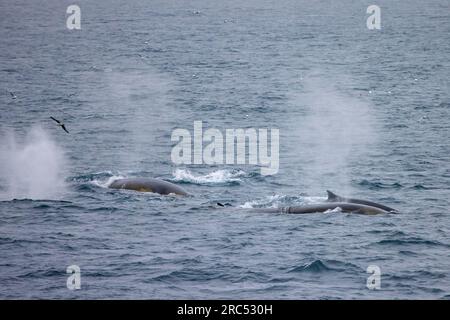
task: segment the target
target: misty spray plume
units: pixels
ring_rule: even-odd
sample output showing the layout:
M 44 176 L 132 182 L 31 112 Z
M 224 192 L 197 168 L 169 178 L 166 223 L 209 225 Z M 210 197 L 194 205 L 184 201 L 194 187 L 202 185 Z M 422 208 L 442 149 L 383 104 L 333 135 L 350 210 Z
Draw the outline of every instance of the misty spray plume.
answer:
M 297 133 L 299 152 L 302 156 L 302 170 L 305 174 L 301 177 L 309 187 L 311 192 L 322 193 L 327 189 L 339 190 L 342 194 L 352 194 L 351 185 L 353 167 L 360 165 L 376 141 L 375 123 L 372 113 L 372 107 L 368 101 L 356 95 L 350 95 L 336 87 L 335 83 L 331 82 L 324 77 L 314 75 L 305 79 L 304 90 L 298 100 L 304 107 L 304 114 L 298 123 L 298 129 Z M 343 85 L 348 84 L 348 79 L 339 79 L 337 83 Z
M 64 153 L 41 127 L 34 127 L 28 133 L 20 142 L 13 132 L 1 132 L 0 139 L 0 200 L 25 199 L 59 199 L 64 192 L 66 186 L 64 175 L 66 164 Z

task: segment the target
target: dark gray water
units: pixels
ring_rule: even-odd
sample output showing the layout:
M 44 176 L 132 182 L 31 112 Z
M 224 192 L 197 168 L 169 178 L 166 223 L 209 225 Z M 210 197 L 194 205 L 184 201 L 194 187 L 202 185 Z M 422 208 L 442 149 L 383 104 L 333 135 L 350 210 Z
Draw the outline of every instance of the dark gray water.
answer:
M 449 1 L 261 1 L 81 1 L 81 30 L 67 30 L 65 13 L 70 1 L 0 1 L 0 128 L 0 298 L 245 298 L 330 299 L 450 298 L 449 180 L 450 176 Z M 256 165 L 204 165 L 176 166 L 171 160 L 172 130 L 182 127 L 192 132 L 194 121 L 202 121 L 206 128 L 276 128 L 280 130 L 279 173 L 264 177 Z M 400 210 L 400 215 L 362 216 L 335 212 L 307 215 L 259 214 L 240 208 L 294 205 L 324 201 L 326 188 L 342 195 L 377 201 Z M 107 189 L 114 177 L 160 177 L 180 184 L 193 195 L 181 198 Z M 81 290 L 66 289 L 66 267 L 75 264 L 81 267 Z M 381 30 L 368 30 L 366 8 L 373 3 L 381 7 Z M 381 270 L 381 290 L 369 290 L 366 285 L 368 265 L 378 265 Z M 63 132 L 48 116 L 64 119 L 70 134 Z M 233 207 L 217 208 L 217 201 L 230 203 Z

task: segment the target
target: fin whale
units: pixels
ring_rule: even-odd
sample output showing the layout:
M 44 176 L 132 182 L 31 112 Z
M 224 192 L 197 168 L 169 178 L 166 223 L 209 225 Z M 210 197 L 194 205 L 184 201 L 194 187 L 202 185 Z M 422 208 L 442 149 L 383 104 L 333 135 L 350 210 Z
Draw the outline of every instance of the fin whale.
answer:
M 395 214 L 399 212 L 397 210 L 380 204 L 370 201 L 343 197 L 339 196 L 332 192 L 328 190 L 327 191 L 328 197 L 327 201 L 330 202 L 343 202 L 355 204 L 359 204 L 378 208 L 383 210 L 389 213 Z
M 386 214 L 391 212 L 379 208 L 362 204 L 351 203 L 343 202 L 331 202 L 329 203 L 325 203 L 308 205 L 276 208 L 254 208 L 250 210 L 254 212 L 267 213 L 281 213 L 298 214 L 321 213 L 339 208 L 340 208 L 342 212 L 356 214 L 369 215 Z
M 163 195 L 173 194 L 180 195 L 188 195 L 188 192 L 181 187 L 170 182 L 164 180 L 152 178 L 127 178 L 125 179 L 119 179 L 112 182 L 108 187 L 115 189 L 125 189 L 138 191 L 143 192 L 150 192 L 157 193 Z
M 398 213 L 398 211 L 394 209 L 371 201 L 341 197 L 327 190 L 328 198 L 326 203 L 314 204 L 299 206 L 292 206 L 276 208 L 253 208 L 249 211 L 263 213 L 280 213 L 299 214 L 322 213 L 339 208 L 341 212 L 348 213 L 367 215 L 387 214 Z M 218 203 L 219 206 L 224 207 L 224 204 Z

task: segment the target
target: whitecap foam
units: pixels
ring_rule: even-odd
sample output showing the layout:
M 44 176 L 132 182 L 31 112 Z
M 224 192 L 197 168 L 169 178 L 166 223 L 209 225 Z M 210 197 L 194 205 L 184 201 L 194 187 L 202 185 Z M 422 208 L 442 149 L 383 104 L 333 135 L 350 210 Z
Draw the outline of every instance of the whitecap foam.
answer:
M 343 210 L 339 207 L 337 207 L 333 209 L 329 209 L 324 212 L 325 213 L 341 213 L 342 211 Z
M 242 205 L 238 206 L 241 208 L 251 208 L 268 207 L 277 208 L 285 202 L 286 196 L 287 195 L 280 195 L 276 194 L 274 195 L 265 197 L 265 198 L 246 202 Z
M 243 181 L 239 178 L 246 174 L 243 170 L 231 170 L 223 169 L 214 171 L 205 175 L 199 175 L 197 176 L 191 173 L 191 171 L 187 169 L 176 169 L 173 173 L 174 178 L 172 180 L 176 182 L 185 182 L 197 184 L 218 184 L 238 182 Z
M 98 187 L 104 188 L 108 188 L 115 180 L 127 178 L 123 175 L 119 174 L 117 175 L 113 175 L 109 177 L 105 178 L 93 179 L 95 180 L 90 181 L 90 183 Z
M 274 208 L 278 208 L 286 206 L 295 206 L 322 203 L 326 201 L 326 198 L 322 197 L 304 197 L 290 196 L 284 195 L 277 194 L 269 196 L 264 198 L 245 202 L 244 204 L 238 207 L 245 208 L 256 208 L 265 207 Z

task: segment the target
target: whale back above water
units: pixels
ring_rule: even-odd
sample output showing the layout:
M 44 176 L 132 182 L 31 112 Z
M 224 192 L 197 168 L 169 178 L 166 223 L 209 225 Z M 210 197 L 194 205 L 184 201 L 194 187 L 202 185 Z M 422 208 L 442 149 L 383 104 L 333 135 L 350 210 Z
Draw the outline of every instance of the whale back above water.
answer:
M 328 190 L 327 191 L 328 197 L 327 201 L 330 202 L 345 202 L 349 203 L 358 204 L 374 207 L 379 208 L 389 213 L 395 214 L 399 212 L 397 210 L 381 204 L 370 201 L 358 199 L 348 198 L 343 197 L 339 196 L 332 192 Z
M 390 212 L 379 208 L 362 204 L 351 203 L 345 202 L 334 202 L 330 203 L 315 204 L 300 206 L 285 207 L 277 208 L 255 208 L 251 210 L 255 212 L 274 213 L 304 214 L 315 213 L 323 213 L 329 211 L 334 210 L 339 208 L 341 212 L 348 213 L 368 215 L 386 214 Z
M 164 180 L 152 178 L 127 178 L 125 179 L 119 179 L 112 182 L 108 187 L 115 189 L 122 189 L 133 190 L 143 192 L 148 192 L 157 193 L 163 195 L 173 194 L 180 195 L 188 195 L 187 191 L 181 187 L 170 182 Z

